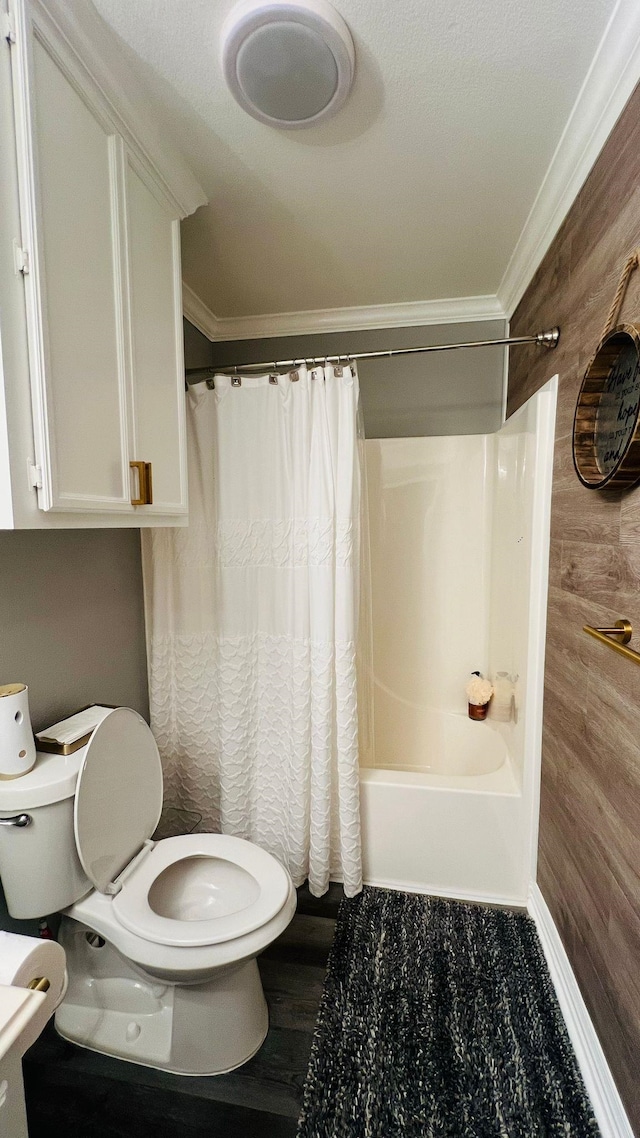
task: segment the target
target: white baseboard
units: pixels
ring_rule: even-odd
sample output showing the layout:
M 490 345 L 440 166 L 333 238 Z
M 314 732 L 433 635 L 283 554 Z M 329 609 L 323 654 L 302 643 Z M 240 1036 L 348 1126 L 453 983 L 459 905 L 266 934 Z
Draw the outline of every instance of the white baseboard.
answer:
M 476 904 L 484 904 L 492 906 L 525 909 L 528 903 L 522 898 L 512 895 L 505 895 L 459 888 L 450 888 L 418 883 L 410 881 L 401 881 L 379 878 L 373 878 L 365 876 L 364 884 L 372 887 L 402 892 L 454 900 Z
M 538 885 L 533 884 L 527 908 L 535 923 L 561 1009 L 592 1106 L 603 1138 L 635 1138 L 596 1032 L 583 999 L 566 952 L 550 912 Z

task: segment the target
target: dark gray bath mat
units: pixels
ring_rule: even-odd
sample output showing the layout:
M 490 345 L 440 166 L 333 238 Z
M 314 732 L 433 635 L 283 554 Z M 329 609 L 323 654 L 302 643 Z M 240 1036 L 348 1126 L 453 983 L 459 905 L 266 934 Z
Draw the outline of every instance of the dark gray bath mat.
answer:
M 307 1076 L 297 1138 L 518 1138 L 593 1138 L 599 1134 L 560 1012 L 533 922 L 525 914 L 365 887 L 361 896 L 341 903 Z

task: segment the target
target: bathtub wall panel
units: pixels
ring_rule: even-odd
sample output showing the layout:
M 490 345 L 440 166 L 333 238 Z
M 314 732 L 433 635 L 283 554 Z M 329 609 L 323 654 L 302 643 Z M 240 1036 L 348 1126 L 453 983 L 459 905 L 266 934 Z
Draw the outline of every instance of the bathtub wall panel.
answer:
M 524 775 L 527 666 L 529 639 L 529 610 L 530 604 L 529 577 L 532 560 L 534 483 L 537 417 L 535 403 L 528 405 L 493 437 L 494 455 L 493 521 L 491 537 L 489 672 L 496 685 L 496 695 L 490 706 L 490 720 L 505 738 L 520 782 Z
M 489 669 L 495 688 L 487 722 L 500 733 L 509 753 L 512 771 L 520 789 L 520 814 L 518 846 L 524 895 L 536 877 L 539 811 L 547 597 L 549 585 L 549 547 L 554 438 L 558 384 L 555 376 L 494 435 L 495 467 L 491 545 L 491 592 L 489 632 Z
M 442 712 L 466 714 L 465 684 L 471 671 L 488 668 L 489 602 L 489 570 L 493 472 L 492 436 L 467 436 L 369 440 L 365 444 L 369 502 L 373 628 L 374 712 L 375 756 L 363 754 L 363 765 L 429 769 L 438 748 Z

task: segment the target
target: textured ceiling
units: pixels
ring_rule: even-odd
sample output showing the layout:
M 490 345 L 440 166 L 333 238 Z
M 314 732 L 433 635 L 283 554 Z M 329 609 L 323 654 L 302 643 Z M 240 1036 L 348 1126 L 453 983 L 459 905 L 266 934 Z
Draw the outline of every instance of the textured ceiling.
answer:
M 336 0 L 351 28 L 357 52 L 356 81 L 348 103 L 334 120 L 306 131 L 280 132 L 253 120 L 236 105 L 224 85 L 218 60 L 219 29 L 234 0 L 94 0 L 95 7 L 120 37 L 161 106 L 162 126 L 183 151 L 211 200 L 183 225 L 184 279 L 219 317 L 401 302 L 495 293 L 612 11 L 615 0 L 407 0 Z

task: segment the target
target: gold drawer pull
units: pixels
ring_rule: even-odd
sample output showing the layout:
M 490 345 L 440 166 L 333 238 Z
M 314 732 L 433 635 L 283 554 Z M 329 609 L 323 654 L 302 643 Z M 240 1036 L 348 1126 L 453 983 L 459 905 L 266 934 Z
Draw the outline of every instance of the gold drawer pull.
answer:
M 131 460 L 129 468 L 137 470 L 138 478 L 139 497 L 130 499 L 133 506 L 150 505 L 153 503 L 152 482 L 152 463 L 139 460 Z

